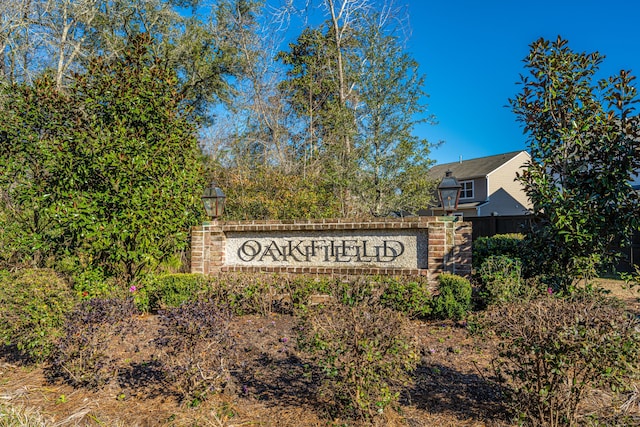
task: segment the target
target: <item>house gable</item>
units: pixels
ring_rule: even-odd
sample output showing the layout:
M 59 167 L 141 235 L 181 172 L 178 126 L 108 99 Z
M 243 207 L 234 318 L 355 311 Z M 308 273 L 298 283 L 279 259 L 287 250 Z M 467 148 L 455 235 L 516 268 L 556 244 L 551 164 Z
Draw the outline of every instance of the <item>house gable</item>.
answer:
M 429 172 L 429 176 L 435 180 L 440 180 L 449 169 L 461 183 L 472 183 L 473 189 L 473 197 L 464 197 L 470 194 L 462 195 L 459 204 L 459 211 L 470 217 L 475 216 L 504 215 L 522 215 L 527 213 L 531 205 L 520 182 L 516 181 L 516 175 L 530 159 L 529 154 L 525 151 L 514 152 L 434 166 Z M 432 214 L 437 214 L 437 208 L 433 207 Z
M 531 208 L 531 204 L 525 193 L 522 184 L 516 178 L 518 172 L 521 172 L 526 163 L 531 159 L 527 152 L 522 151 L 488 174 L 486 179 L 488 190 L 488 203 L 482 209 L 478 216 L 487 216 L 495 212 L 501 215 L 523 215 L 528 213 Z

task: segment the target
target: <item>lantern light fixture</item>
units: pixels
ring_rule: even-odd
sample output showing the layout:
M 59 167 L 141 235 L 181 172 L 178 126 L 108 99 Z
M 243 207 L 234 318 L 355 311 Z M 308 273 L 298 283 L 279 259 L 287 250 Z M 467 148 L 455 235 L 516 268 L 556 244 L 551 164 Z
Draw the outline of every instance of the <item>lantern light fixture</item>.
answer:
M 438 193 L 445 215 L 451 215 L 457 208 L 462 186 L 459 183 L 456 178 L 452 175 L 452 171 L 448 170 L 438 186 Z
M 209 187 L 205 188 L 202 198 L 203 203 L 205 211 L 208 217 L 214 220 L 221 216 L 224 210 L 225 201 L 226 197 L 223 191 L 217 186 L 215 182 L 211 182 Z

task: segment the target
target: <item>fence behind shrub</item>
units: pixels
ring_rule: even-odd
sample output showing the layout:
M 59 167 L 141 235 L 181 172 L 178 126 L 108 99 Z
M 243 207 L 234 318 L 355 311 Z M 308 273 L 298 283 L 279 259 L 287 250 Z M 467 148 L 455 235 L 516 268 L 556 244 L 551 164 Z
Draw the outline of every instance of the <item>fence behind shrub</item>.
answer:
M 472 222 L 472 235 L 473 241 L 480 237 L 490 237 L 497 234 L 524 233 L 530 228 L 533 217 L 530 215 L 521 215 L 519 216 L 500 216 L 478 217 L 465 217 L 465 221 Z M 617 248 L 622 254 L 622 259 L 616 268 L 617 271 L 634 271 L 633 265 L 640 265 L 640 232 L 636 231 L 630 238 L 630 245 L 622 248 Z

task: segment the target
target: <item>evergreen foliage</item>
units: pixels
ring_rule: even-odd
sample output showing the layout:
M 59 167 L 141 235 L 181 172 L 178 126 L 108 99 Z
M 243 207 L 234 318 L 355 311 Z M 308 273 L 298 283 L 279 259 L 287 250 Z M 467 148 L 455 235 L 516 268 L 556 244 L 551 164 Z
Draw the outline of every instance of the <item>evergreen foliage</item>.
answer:
M 149 39 L 142 36 L 133 39 L 117 61 L 99 57 L 91 63 L 87 72 L 77 75 L 66 91 L 58 91 L 50 74 L 44 74 L 30 86 L 22 84 L 9 87 L 5 93 L 3 108 L 5 117 L 0 127 L 2 137 L 0 162 L 5 172 L 1 177 L 3 220 L 12 234 L 1 237 L 13 249 L 2 254 L 6 263 L 12 260 L 36 266 L 52 265 L 66 257 L 65 268 L 74 271 L 96 269 L 126 281 L 133 280 L 141 274 L 155 269 L 164 261 L 187 246 L 189 228 L 201 219 L 200 198 L 203 176 L 195 129 L 176 87 L 176 74 L 159 65 L 149 51 Z
M 433 315 L 437 318 L 459 320 L 464 318 L 471 309 L 471 304 L 472 288 L 470 282 L 463 277 L 452 274 L 445 273 L 438 275 L 439 289 L 439 294 L 433 299 Z
M 19 272 L 11 274 L 0 274 L 0 345 L 15 347 L 21 355 L 29 361 L 41 362 L 47 359 L 54 348 L 56 342 L 64 333 L 63 326 L 65 317 L 77 301 L 68 283 L 51 270 L 25 269 Z
M 601 266 L 612 264 L 618 258 L 615 248 L 620 238 L 624 242 L 639 225 L 640 194 L 631 188 L 632 177 L 640 168 L 640 118 L 634 109 L 639 100 L 633 83 L 636 77 L 623 70 L 617 75 L 595 82 L 595 76 L 604 58 L 600 53 L 577 53 L 570 49 L 566 40 L 559 37 L 554 43 L 542 38 L 533 43 L 525 63 L 529 73 L 522 77 L 522 92 L 509 101 L 528 137 L 531 161 L 519 177 L 532 204 L 537 223 L 528 237 L 527 246 L 532 249 L 529 261 L 534 263 L 538 272 L 545 272 L 549 285 L 562 290 L 571 289 L 577 280 L 593 278 Z

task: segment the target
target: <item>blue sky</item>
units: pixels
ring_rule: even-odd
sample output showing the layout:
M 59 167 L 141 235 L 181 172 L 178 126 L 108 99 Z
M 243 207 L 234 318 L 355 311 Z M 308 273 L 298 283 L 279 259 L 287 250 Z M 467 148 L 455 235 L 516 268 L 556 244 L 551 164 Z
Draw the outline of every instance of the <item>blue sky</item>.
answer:
M 621 69 L 629 69 L 640 79 L 640 31 L 638 27 L 640 0 L 534 0 L 407 0 L 412 32 L 408 45 L 409 52 L 419 62 L 421 71 L 426 77 L 429 111 L 437 117 L 438 125 L 420 125 L 416 133 L 432 142 L 445 141 L 440 147 L 432 151 L 432 158 L 439 163 L 444 163 L 492 155 L 526 148 L 526 138 L 507 105 L 508 99 L 518 93 L 520 87 L 516 83 L 525 71 L 522 60 L 526 57 L 531 43 L 540 37 L 554 40 L 560 34 L 574 51 L 587 52 L 598 51 L 606 56 L 601 68 L 602 77 L 615 74 Z

